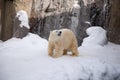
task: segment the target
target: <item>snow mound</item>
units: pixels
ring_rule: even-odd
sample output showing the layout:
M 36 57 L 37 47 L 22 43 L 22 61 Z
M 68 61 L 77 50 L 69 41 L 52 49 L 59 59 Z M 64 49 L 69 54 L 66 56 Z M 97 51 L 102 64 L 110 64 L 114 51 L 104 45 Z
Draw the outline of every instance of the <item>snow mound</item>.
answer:
M 24 49 L 32 49 L 30 48 L 35 49 L 46 48 L 48 43 L 47 40 L 46 40 L 42 38 L 37 35 L 31 33 L 30 32 L 27 36 L 22 39 L 18 38 L 12 38 L 4 42 L 2 46 L 5 47 L 15 47 L 15 49 L 17 44 L 18 47 L 22 47 Z
M 26 12 L 27 11 L 21 10 L 19 12 L 18 10 L 16 17 L 18 17 L 18 18 L 21 22 L 20 27 L 24 27 L 23 26 L 29 29 L 30 28 L 28 23 L 29 21 L 28 20 L 28 16 Z
M 88 28 L 86 31 L 86 32 L 88 36 L 89 37 L 84 38 L 83 41 L 82 46 L 88 46 L 92 47 L 99 46 L 103 46 L 107 43 L 106 30 L 105 31 L 102 27 L 96 26 L 95 26 Z

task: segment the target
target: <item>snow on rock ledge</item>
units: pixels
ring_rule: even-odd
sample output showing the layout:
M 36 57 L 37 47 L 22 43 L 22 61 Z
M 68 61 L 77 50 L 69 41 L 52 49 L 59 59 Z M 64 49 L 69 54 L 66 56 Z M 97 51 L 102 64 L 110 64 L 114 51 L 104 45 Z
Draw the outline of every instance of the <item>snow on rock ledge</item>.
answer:
M 28 33 L 30 28 L 29 23 L 28 16 L 26 12 L 27 11 L 21 10 L 19 11 L 18 11 L 14 20 L 14 26 L 13 33 L 13 37 L 20 38 L 21 38 L 25 37 Z
M 26 12 L 27 11 L 21 10 L 19 12 L 18 10 L 16 17 L 18 17 L 18 18 L 21 22 L 20 27 L 24 27 L 23 26 L 29 29 L 30 28 L 28 22 L 28 16 Z
M 84 38 L 83 41 L 82 46 L 91 46 L 89 47 L 98 46 L 104 46 L 107 42 L 106 31 L 101 27 L 97 26 L 93 26 L 89 28 L 86 30 L 86 32 L 88 36 L 89 37 Z

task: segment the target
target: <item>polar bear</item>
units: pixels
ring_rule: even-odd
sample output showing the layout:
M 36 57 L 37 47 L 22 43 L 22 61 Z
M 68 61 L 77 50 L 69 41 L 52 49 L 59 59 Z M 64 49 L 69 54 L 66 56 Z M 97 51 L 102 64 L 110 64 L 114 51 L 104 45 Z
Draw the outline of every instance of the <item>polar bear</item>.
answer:
M 63 55 L 66 55 L 68 50 L 72 51 L 72 55 L 74 56 L 78 56 L 78 48 L 77 50 L 78 46 L 77 40 L 73 32 L 69 29 L 59 29 L 61 30 L 56 30 L 50 31 L 50 33 L 48 41 L 48 54 L 53 57 L 55 58 L 59 57 Z

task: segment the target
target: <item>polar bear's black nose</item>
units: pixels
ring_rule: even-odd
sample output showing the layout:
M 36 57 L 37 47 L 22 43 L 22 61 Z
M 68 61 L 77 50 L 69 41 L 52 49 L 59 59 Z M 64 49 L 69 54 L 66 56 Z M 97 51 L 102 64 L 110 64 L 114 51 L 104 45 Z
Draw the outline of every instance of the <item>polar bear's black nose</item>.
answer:
M 59 31 L 58 34 L 58 36 L 61 36 L 62 31 Z

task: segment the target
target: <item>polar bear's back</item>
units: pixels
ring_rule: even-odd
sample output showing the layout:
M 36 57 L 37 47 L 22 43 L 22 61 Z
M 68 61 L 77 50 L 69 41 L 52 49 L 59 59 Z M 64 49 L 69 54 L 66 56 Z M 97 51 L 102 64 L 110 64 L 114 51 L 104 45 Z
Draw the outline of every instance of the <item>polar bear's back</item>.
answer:
M 62 32 L 61 37 L 61 41 L 65 49 L 71 48 L 69 47 L 73 45 L 72 44 L 75 40 L 76 42 L 76 38 L 73 32 L 74 31 L 72 31 L 68 29 L 61 29 Z

